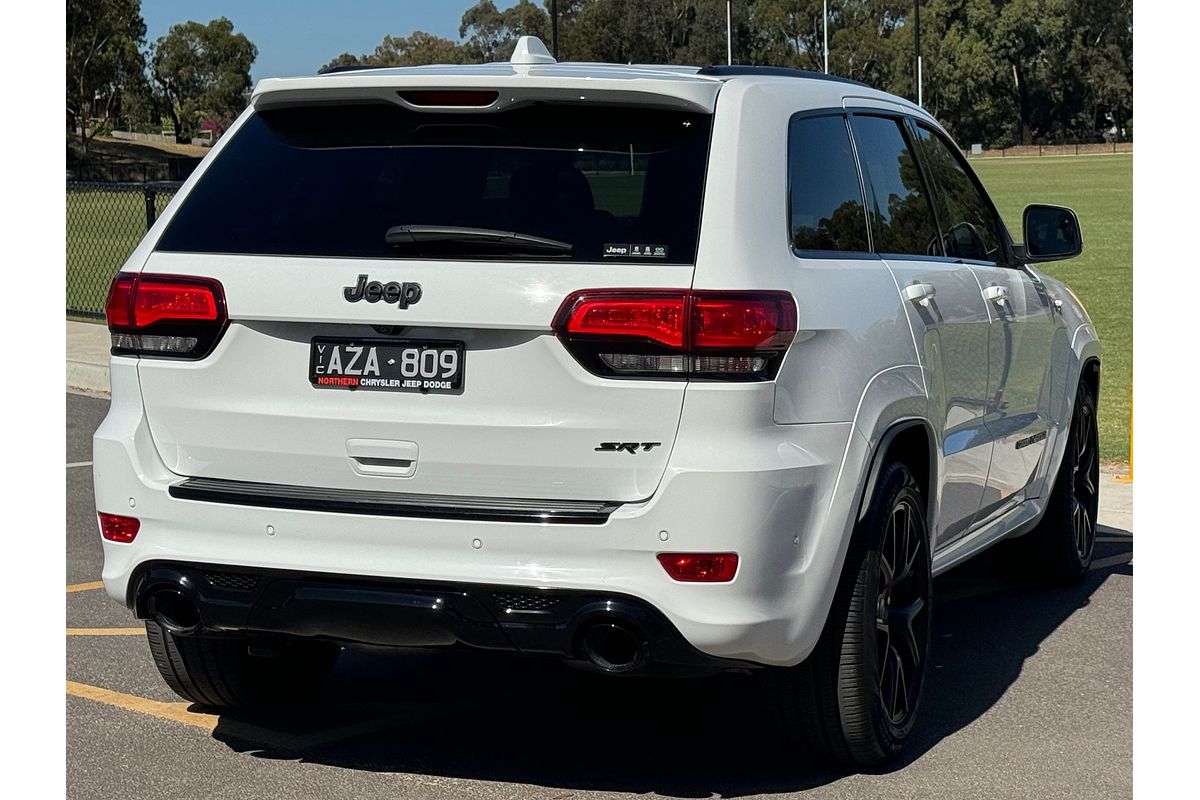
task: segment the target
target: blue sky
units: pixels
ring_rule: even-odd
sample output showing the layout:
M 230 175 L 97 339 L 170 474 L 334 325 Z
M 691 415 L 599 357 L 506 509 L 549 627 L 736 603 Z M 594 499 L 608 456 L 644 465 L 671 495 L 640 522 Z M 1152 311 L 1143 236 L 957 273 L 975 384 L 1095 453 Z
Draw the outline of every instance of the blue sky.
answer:
M 258 48 L 258 57 L 252 68 L 252 79 L 282 76 L 311 74 L 341 52 L 370 53 L 385 35 L 407 35 L 416 29 L 457 40 L 461 15 L 475 0 L 255 0 L 142 0 L 142 14 L 147 26 L 147 41 L 151 42 L 166 34 L 172 25 L 190 20 L 206 23 L 222 16 L 229 18 L 237 31 L 245 34 Z M 516 0 L 496 0 L 497 7 L 502 9 L 515 4 Z

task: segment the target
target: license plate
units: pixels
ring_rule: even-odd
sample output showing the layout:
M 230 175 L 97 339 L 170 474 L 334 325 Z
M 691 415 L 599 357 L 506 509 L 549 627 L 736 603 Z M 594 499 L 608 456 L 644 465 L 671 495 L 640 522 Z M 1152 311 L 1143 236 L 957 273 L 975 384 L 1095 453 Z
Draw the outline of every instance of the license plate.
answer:
M 377 340 L 313 339 L 311 345 L 309 374 L 311 384 L 320 388 L 431 393 L 460 393 L 463 385 L 464 365 L 464 347 L 463 342 L 399 340 Z

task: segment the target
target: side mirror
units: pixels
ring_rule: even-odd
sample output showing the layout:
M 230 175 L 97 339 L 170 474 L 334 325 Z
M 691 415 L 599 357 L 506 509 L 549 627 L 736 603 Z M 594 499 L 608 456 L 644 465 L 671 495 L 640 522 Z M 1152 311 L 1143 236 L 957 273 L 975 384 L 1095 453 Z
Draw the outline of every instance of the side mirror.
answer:
M 1065 259 L 1079 255 L 1082 251 L 1082 240 L 1078 218 L 1073 210 L 1065 207 L 1038 204 L 1026 206 L 1023 213 L 1023 226 L 1024 246 L 1028 262 L 1041 262 Z

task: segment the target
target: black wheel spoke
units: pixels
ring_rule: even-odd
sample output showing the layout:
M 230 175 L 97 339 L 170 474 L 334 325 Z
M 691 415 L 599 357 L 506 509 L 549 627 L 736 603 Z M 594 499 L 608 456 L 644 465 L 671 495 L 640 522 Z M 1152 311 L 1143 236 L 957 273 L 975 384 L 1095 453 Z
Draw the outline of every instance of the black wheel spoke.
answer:
M 1082 477 L 1081 489 L 1089 496 L 1096 495 L 1097 491 L 1092 478 L 1090 469 L 1085 471 Z
M 917 642 L 914 626 L 915 617 L 920 613 L 920 607 L 924 607 L 924 602 L 919 600 L 905 611 L 896 615 L 901 617 L 902 622 L 895 626 L 898 634 L 897 639 L 898 645 L 902 646 L 906 652 L 900 655 L 902 662 L 907 662 L 908 666 L 913 669 L 919 667 L 922 660 L 921 650 Z M 899 646 L 897 650 L 899 655 Z
M 894 648 L 888 648 L 885 658 L 885 662 L 880 689 L 885 711 L 892 720 L 896 719 L 897 707 L 900 701 L 901 679 L 901 669 L 900 660 Z
M 889 546 L 894 547 L 895 533 L 894 516 L 889 520 L 880 552 L 880 562 L 882 582 L 882 590 L 892 585 L 895 573 L 895 561 L 894 552 L 889 552 Z
M 903 573 L 902 577 L 906 578 L 912 575 L 915 563 L 920 551 L 921 542 L 919 540 L 919 535 L 914 529 L 914 517 L 910 510 L 906 510 L 905 541 L 905 550 L 906 554 Z
M 1086 559 L 1090 553 L 1091 545 L 1090 541 L 1092 528 L 1090 516 L 1084 507 L 1081 504 L 1078 508 L 1078 521 L 1076 533 L 1076 546 L 1082 559 Z

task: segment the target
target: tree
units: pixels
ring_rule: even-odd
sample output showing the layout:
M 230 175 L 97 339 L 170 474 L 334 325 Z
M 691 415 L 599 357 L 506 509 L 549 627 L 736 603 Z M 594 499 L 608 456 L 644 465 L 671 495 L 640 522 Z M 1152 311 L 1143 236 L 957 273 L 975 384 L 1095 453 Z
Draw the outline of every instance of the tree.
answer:
M 959 141 L 1003 147 L 1021 142 L 1074 141 L 1121 134 L 1132 118 L 1132 0 L 921 0 L 923 103 Z M 725 0 L 558 0 L 560 61 L 707 65 L 725 62 Z M 832 72 L 914 100 L 918 99 L 912 0 L 828 0 L 829 67 Z M 344 54 L 330 63 L 458 63 L 506 60 L 520 35 L 537 35 L 549 44 L 550 20 L 546 10 L 526 0 L 500 12 L 492 0 L 478 0 L 463 13 L 459 44 L 416 32 L 410 38 L 386 38 L 373 55 Z M 823 70 L 825 36 L 822 0 L 739 0 L 733 4 L 733 53 L 735 62 Z M 553 0 L 541 0 L 547 10 Z
M 822 0 L 760 0 L 751 6 L 750 20 L 756 34 L 751 56 L 754 63 L 794 67 L 816 71 L 824 70 L 824 50 L 823 5 Z
M 528 0 L 521 0 L 515 5 L 502 11 L 497 10 L 493 0 L 481 0 L 464 12 L 459 31 L 460 37 L 466 39 L 464 46 L 469 53 L 468 61 L 484 63 L 509 60 L 520 36 L 528 35 L 535 36 L 545 41 L 550 38 L 550 21 L 548 13 Z
M 831 21 L 830 44 L 830 72 L 877 86 L 891 87 L 897 62 L 893 52 L 896 44 L 895 35 L 903 26 L 913 5 L 907 0 L 841 0 L 835 5 L 836 17 Z M 912 53 L 911 48 L 899 58 L 900 63 L 911 63 Z
M 152 53 L 152 75 L 164 98 L 164 106 L 174 125 L 177 143 L 189 141 L 206 118 L 224 130 L 245 107 L 244 93 L 250 88 L 250 69 L 257 55 L 257 48 L 242 34 L 234 32 L 232 22 L 223 17 L 204 25 L 193 21 L 175 25 L 155 43 Z
M 66 111 L 71 128 L 79 133 L 85 149 L 97 130 L 91 123 L 96 119 L 111 121 L 119 108 L 123 86 L 144 72 L 144 61 L 140 49 L 144 42 L 146 27 L 140 13 L 139 0 L 67 0 L 66 79 Z
M 322 70 L 339 66 L 376 65 L 385 66 L 413 66 L 429 64 L 454 64 L 465 63 L 469 55 L 465 48 L 451 40 L 421 31 L 414 31 L 409 37 L 386 36 L 373 53 L 356 56 L 349 53 L 343 53 L 321 68 Z

